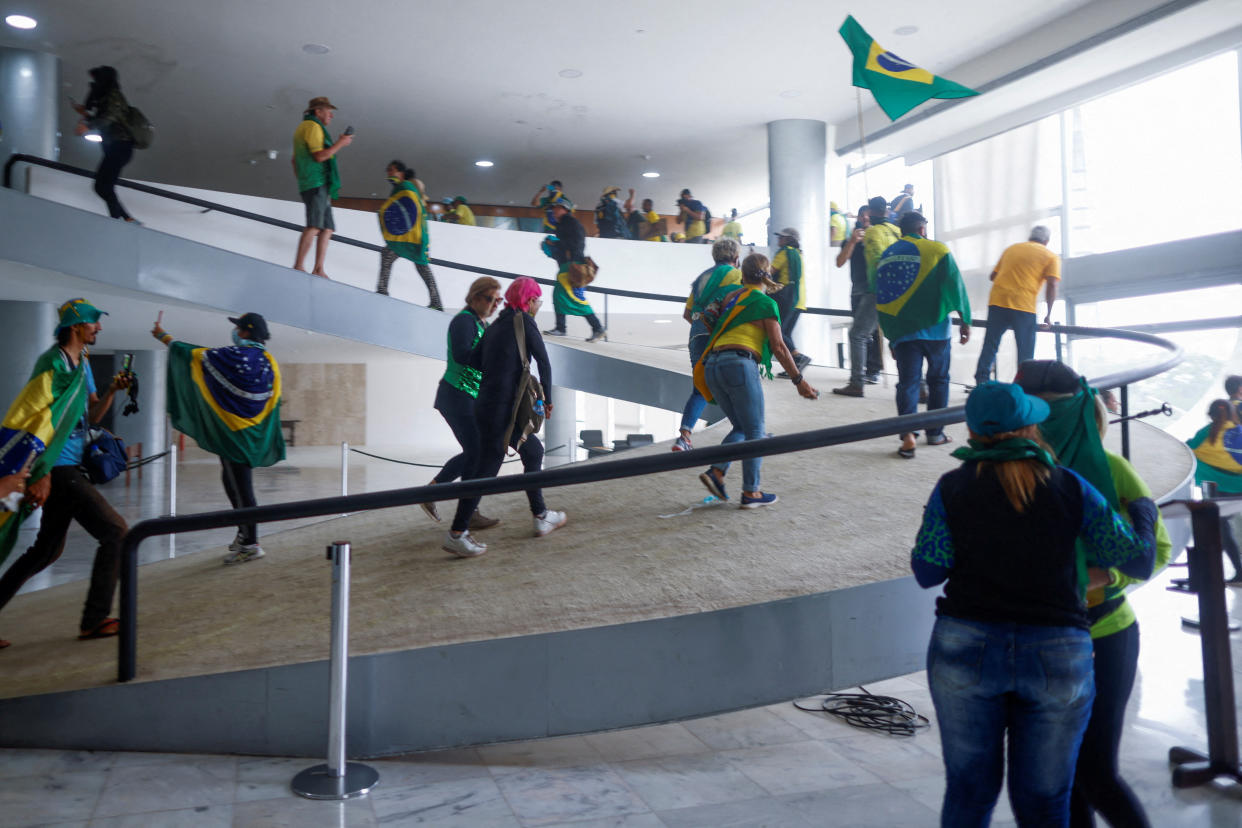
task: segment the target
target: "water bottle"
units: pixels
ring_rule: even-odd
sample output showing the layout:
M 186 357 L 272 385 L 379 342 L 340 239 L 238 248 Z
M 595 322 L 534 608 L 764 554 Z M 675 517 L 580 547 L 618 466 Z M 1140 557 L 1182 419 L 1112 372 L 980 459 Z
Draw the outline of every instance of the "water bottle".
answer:
M 537 416 L 544 417 L 545 415 L 545 405 L 543 400 L 536 400 L 534 407 L 534 411 Z

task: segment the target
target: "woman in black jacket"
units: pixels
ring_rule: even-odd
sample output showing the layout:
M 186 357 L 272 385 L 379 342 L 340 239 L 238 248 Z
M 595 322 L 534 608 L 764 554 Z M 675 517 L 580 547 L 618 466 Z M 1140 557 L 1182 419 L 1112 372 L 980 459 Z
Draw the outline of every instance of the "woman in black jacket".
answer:
M 76 134 L 83 135 L 94 129 L 102 138 L 103 158 L 96 174 L 94 191 L 107 203 L 110 217 L 136 222 L 125 210 L 116 195 L 115 186 L 123 169 L 132 158 L 135 145 L 133 138 L 124 122 L 129 106 L 120 89 L 117 70 L 109 66 L 99 66 L 89 70 L 92 81 L 85 104 L 72 104 L 76 112 L 82 116 L 75 129 Z
M 516 447 L 526 473 L 541 470 L 544 448 L 537 436 L 531 434 L 517 447 L 521 435 L 518 429 L 506 440 L 524 367 L 519 351 L 514 320 L 519 317 L 523 326 L 527 361 L 533 359 L 537 366 L 545 403 L 545 417 L 551 418 L 551 370 L 544 343 L 533 318 L 542 302 L 540 286 L 530 277 L 518 277 L 505 293 L 506 307 L 486 330 L 470 357 L 470 367 L 482 372 L 475 407 L 475 416 L 479 434 L 479 447 L 463 479 L 491 478 L 498 474 L 508 448 Z M 468 531 L 470 519 L 477 508 L 480 497 L 459 500 L 451 529 L 442 543 L 442 549 L 460 557 L 474 557 L 486 553 L 487 546 L 477 541 Z M 536 537 L 544 536 L 567 523 L 566 513 L 547 509 L 540 489 L 531 489 L 527 493 Z

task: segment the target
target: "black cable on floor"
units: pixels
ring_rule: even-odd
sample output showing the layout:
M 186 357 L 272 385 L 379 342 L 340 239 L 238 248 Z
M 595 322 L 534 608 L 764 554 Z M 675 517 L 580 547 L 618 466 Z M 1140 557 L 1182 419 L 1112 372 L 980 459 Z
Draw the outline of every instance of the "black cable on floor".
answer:
M 896 736 L 914 736 L 919 730 L 930 727 L 928 718 L 917 713 L 909 703 L 895 697 L 874 695 L 861 686 L 862 693 L 828 693 L 792 702 L 797 708 L 811 712 L 825 712 L 859 728 L 878 731 Z

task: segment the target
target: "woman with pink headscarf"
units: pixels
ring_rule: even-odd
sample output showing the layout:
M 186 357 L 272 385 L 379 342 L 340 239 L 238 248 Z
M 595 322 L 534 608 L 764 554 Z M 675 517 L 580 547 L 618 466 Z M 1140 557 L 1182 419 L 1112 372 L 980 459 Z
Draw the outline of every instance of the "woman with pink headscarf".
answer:
M 552 416 L 551 370 L 543 340 L 533 318 L 542 303 L 541 287 L 530 277 L 520 277 L 511 283 L 505 294 L 506 306 L 488 328 L 471 355 L 469 365 L 482 373 L 475 409 L 480 438 L 479 449 L 463 479 L 494 478 L 500 470 L 507 448 L 514 447 L 521 435 L 515 430 L 506 446 L 505 438 L 524 366 L 519 352 L 514 316 L 521 314 L 527 358 L 536 364 L 545 402 L 545 418 Z M 480 497 L 459 500 L 451 529 L 441 547 L 459 557 L 474 557 L 486 553 L 487 546 L 475 539 L 468 531 L 470 517 L 477 508 Z M 540 488 L 527 491 L 536 537 L 544 536 L 567 523 L 565 512 L 547 509 Z M 538 437 L 532 434 L 517 449 L 525 472 L 541 470 L 544 448 Z

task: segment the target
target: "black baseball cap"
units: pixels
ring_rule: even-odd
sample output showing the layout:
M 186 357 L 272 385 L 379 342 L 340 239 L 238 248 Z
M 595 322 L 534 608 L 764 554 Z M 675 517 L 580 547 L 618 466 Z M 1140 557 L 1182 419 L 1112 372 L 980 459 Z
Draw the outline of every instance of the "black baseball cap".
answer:
M 1076 393 L 1081 388 L 1079 375 L 1068 366 L 1055 360 L 1028 360 L 1021 363 L 1014 380 L 1027 394 L 1069 394 Z
M 229 321 L 244 331 L 249 331 L 251 335 L 246 338 L 265 343 L 271 336 L 264 317 L 258 313 L 248 312 L 239 317 L 228 317 Z

